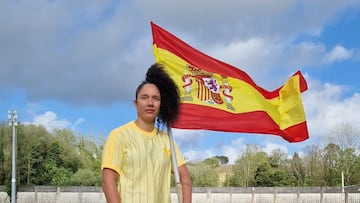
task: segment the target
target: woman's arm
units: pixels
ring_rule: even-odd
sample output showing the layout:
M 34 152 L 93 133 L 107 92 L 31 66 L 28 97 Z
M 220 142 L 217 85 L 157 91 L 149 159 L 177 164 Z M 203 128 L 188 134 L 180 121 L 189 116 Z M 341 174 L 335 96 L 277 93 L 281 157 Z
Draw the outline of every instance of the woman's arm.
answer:
M 117 183 L 119 176 L 119 174 L 113 170 L 108 168 L 104 168 L 102 171 L 103 189 L 104 193 L 108 203 L 120 203 L 120 196 L 119 192 L 117 188 Z
M 190 176 L 187 168 L 185 164 L 179 167 L 178 166 L 179 171 L 180 181 L 182 187 L 183 203 L 191 203 L 192 199 L 192 185 Z

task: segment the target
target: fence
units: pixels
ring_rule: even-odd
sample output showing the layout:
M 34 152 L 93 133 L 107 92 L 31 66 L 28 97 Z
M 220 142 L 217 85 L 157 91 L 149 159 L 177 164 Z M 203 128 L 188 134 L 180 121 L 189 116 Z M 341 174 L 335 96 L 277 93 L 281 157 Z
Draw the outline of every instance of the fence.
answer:
M 204 188 L 194 187 L 192 197 L 194 203 L 273 203 L 360 203 L 360 186 L 346 187 L 343 192 L 340 187 L 266 187 L 244 188 L 233 187 L 221 188 Z M 90 203 L 107 203 L 101 187 L 92 187 L 70 186 L 63 187 L 47 186 L 33 186 L 31 187 L 20 187 L 17 193 L 17 202 L 20 203 Z M 9 203 L 9 197 L 5 191 L 4 193 L 4 187 L 0 187 L 0 203 Z M 177 203 L 176 191 L 173 187 L 171 197 L 173 203 Z

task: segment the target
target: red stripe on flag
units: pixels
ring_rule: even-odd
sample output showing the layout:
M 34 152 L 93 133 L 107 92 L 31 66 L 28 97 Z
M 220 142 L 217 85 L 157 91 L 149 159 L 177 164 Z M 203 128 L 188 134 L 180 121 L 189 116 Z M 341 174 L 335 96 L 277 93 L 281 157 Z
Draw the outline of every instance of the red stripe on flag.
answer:
M 199 105 L 189 104 L 181 104 L 179 117 L 172 127 L 186 129 L 210 129 L 215 131 L 232 132 L 243 132 L 265 134 L 273 134 L 281 136 L 284 139 L 290 142 L 299 142 L 308 139 L 308 135 L 307 126 L 305 121 L 283 130 L 279 129 L 279 127 L 266 112 L 260 111 L 237 114 L 227 112 L 214 108 Z

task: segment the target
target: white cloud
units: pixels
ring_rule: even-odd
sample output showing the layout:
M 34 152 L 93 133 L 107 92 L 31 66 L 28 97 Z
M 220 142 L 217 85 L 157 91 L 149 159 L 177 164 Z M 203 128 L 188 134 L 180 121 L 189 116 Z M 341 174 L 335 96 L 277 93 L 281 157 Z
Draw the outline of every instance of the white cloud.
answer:
M 296 70 L 302 67 L 311 66 L 315 66 L 332 63 L 336 61 L 341 61 L 349 59 L 354 56 L 354 51 L 338 45 L 328 50 L 323 43 L 318 43 L 307 41 L 303 41 L 299 43 L 294 43 L 290 41 L 284 40 L 275 41 L 271 39 L 261 38 L 251 38 L 245 41 L 234 41 L 227 45 L 216 45 L 212 47 L 209 47 L 207 52 L 211 55 L 223 61 L 234 65 L 246 71 L 250 75 L 257 75 L 268 76 L 269 72 L 273 71 L 282 67 L 287 67 L 291 69 Z
M 250 75 L 263 74 L 264 67 L 274 67 L 275 61 L 279 54 L 280 49 L 277 44 L 274 44 L 269 41 L 265 41 L 268 39 L 260 38 L 251 38 L 244 41 L 234 41 L 228 44 L 219 44 L 211 47 L 207 48 L 209 50 L 204 50 L 204 52 L 222 61 L 237 67 L 245 71 Z
M 193 150 L 197 148 L 193 148 L 189 150 L 183 151 L 184 158 L 185 156 L 188 161 L 201 161 L 207 158 L 209 158 L 215 156 L 219 156 L 219 155 L 228 157 L 229 161 L 229 164 L 233 164 L 239 157 L 243 148 L 245 147 L 244 140 L 243 138 L 238 138 L 234 140 L 229 144 L 227 145 L 222 145 L 217 147 L 213 146 L 207 146 L 208 148 L 201 150 Z M 206 138 L 204 139 L 210 139 L 208 138 L 210 137 Z
M 328 53 L 324 56 L 325 61 L 326 63 L 330 63 L 338 60 L 342 60 L 350 58 L 354 55 L 353 52 L 354 51 L 348 50 L 342 46 L 338 46 L 340 45 L 336 46 Z
M 263 148 L 261 149 L 269 155 L 271 155 L 272 151 L 276 149 L 279 149 L 285 152 L 286 153 L 288 153 L 288 149 L 286 145 L 275 143 L 265 143 L 265 146 L 261 147 Z
M 223 146 L 219 155 L 223 155 L 228 157 L 229 161 L 229 164 L 234 164 L 235 160 L 238 159 L 241 154 L 243 148 L 245 147 L 244 140 L 243 138 L 238 138 L 231 142 L 231 144 L 227 146 Z
M 337 84 L 326 83 L 322 84 L 317 81 L 313 80 L 308 80 L 310 88 L 303 96 L 303 101 L 307 119 L 308 126 L 310 131 L 310 136 L 317 137 L 319 138 L 327 135 L 330 131 L 338 125 L 344 123 L 348 123 L 356 129 L 360 129 L 360 124 L 358 121 L 360 118 L 360 94 L 356 92 L 349 96 L 346 96 L 348 92 L 349 88 L 345 86 L 335 85 Z
M 177 129 L 173 128 L 172 130 L 173 136 L 174 134 L 174 139 L 178 144 L 181 147 L 195 147 L 198 145 L 198 141 L 202 139 L 204 135 L 204 131 L 202 130 L 195 130 Z
M 40 125 L 46 128 L 49 132 L 53 132 L 54 129 L 70 129 L 74 131 L 83 123 L 85 122 L 85 118 L 79 118 L 73 123 L 72 123 L 68 120 L 64 118 L 62 119 L 58 118 L 58 116 L 55 112 L 51 111 L 46 111 L 42 114 L 36 114 L 36 110 L 37 112 L 41 107 L 34 105 L 29 105 L 28 113 L 33 117 L 33 121 L 31 122 L 23 122 L 26 124 L 31 123 L 35 125 Z
M 229 164 L 234 164 L 237 159 L 241 156 L 242 152 L 246 147 L 247 146 L 245 145 L 250 143 L 246 143 L 243 137 L 242 137 L 235 139 L 230 143 L 226 145 L 223 145 L 219 147 L 210 146 L 206 149 L 202 150 L 195 150 L 193 149 L 183 152 L 183 154 L 189 161 L 203 160 L 210 157 L 220 155 L 228 157 L 229 161 Z M 288 147 L 284 144 L 280 144 L 273 142 L 269 142 L 268 139 L 264 139 L 266 143 L 258 144 L 262 148 L 260 149 L 270 155 L 273 149 L 280 149 L 286 153 L 288 153 Z
M 197 1 L 172 1 L 156 0 L 149 2 L 145 0 L 136 0 L 135 5 L 146 17 L 174 30 L 180 27 L 188 33 L 196 33 L 199 41 L 206 40 L 209 42 L 227 41 L 228 42 L 237 39 L 246 39 L 256 37 L 274 38 L 281 39 L 292 37 L 300 33 L 315 36 L 320 35 L 324 26 L 336 20 L 346 12 L 347 14 L 351 13 L 351 8 L 357 8 L 360 2 L 356 0 L 349 0 L 333 2 L 330 4 L 325 0 L 320 0 L 315 2 L 305 1 L 278 0 L 266 2 L 260 0 L 250 1 L 238 1 L 232 0 L 207 2 L 203 0 Z M 353 13 L 358 12 L 354 9 Z
M 57 128 L 60 129 L 68 128 L 69 127 L 71 123 L 68 120 L 64 119 L 59 119 L 57 118 L 57 114 L 51 111 L 46 111 L 44 114 L 38 115 L 34 117 L 34 122 L 32 122 L 36 125 L 41 125 L 43 126 L 50 132 Z
M 280 67 L 295 68 L 347 59 L 352 56 L 352 51 L 340 45 L 328 50 L 321 43 L 303 42 L 292 43 L 298 36 L 319 34 L 323 27 L 343 14 L 346 9 L 358 6 L 360 1 L 349 0 L 330 3 L 324 0 L 313 2 L 296 2 L 288 0 L 265 2 L 259 0 L 253 1 L 239 1 L 229 0 L 216 2 L 200 1 L 170 2 L 162 0 L 150 1 L 139 0 L 131 2 L 95 1 L 80 1 L 76 3 L 69 1 L 47 1 L 32 3 L 26 1 L 0 2 L 0 24 L 4 27 L 0 32 L 0 67 L 0 87 L 7 88 L 12 84 L 8 76 L 13 70 L 17 70 L 18 81 L 15 88 L 26 91 L 29 100 L 54 99 L 74 104 L 93 104 L 102 105 L 132 98 L 132 89 L 142 77 L 145 70 L 153 61 L 151 50 L 151 34 L 149 26 L 149 19 L 153 20 L 180 37 L 193 41 L 197 47 L 245 70 L 249 71 L 250 75 L 256 75 L 256 81 L 268 81 L 263 77 Z
M 209 158 L 215 156 L 215 155 L 211 149 L 209 149 L 207 150 L 200 151 L 194 150 L 189 150 L 183 153 L 184 158 L 188 161 L 201 161 L 207 158 Z
M 71 129 L 75 130 L 77 127 L 78 126 L 86 121 L 85 120 L 84 118 L 80 118 L 78 119 L 77 119 L 73 125 L 72 124 Z

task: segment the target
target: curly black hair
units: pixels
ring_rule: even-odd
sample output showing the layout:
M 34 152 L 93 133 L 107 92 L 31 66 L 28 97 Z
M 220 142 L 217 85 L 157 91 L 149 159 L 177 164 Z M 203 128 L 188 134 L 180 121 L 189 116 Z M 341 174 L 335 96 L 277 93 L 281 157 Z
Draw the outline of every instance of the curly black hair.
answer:
M 161 99 L 160 111 L 158 116 L 159 122 L 164 124 L 166 127 L 170 127 L 172 123 L 176 120 L 179 112 L 180 100 L 179 91 L 177 85 L 165 71 L 163 65 L 159 64 L 160 63 L 155 63 L 147 70 L 146 77 L 145 81 L 140 84 L 136 90 L 136 94 L 135 97 L 137 98 L 138 93 L 144 85 L 149 83 L 154 84 L 158 88 L 160 93 Z

